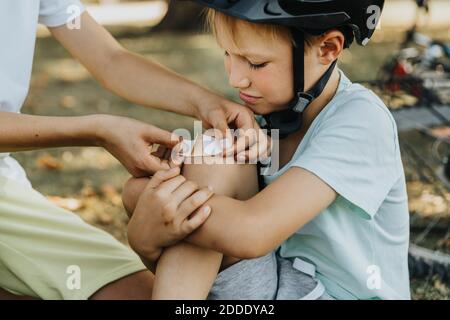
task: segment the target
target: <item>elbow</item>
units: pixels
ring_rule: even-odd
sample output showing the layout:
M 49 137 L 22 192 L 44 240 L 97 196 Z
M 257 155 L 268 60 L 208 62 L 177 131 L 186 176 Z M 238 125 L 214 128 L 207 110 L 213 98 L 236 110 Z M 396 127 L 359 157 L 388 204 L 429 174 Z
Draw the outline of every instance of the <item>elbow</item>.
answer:
M 114 90 L 121 81 L 121 77 L 118 77 L 117 74 L 118 69 L 122 65 L 122 61 L 123 57 L 127 55 L 128 51 L 124 48 L 120 46 L 111 49 L 108 55 L 106 59 L 105 57 L 105 62 L 98 73 L 93 73 L 93 76 L 102 87 L 109 91 L 114 92 Z
M 254 259 L 262 257 L 268 254 L 273 250 L 268 248 L 264 245 L 260 243 L 256 243 L 252 242 L 254 243 L 249 243 L 245 245 L 243 244 L 239 245 L 238 247 L 234 249 L 231 255 L 232 256 L 241 259 Z
M 236 236 L 230 251 L 224 254 L 237 258 L 242 259 L 254 259 L 265 256 L 269 253 L 274 249 L 272 245 L 267 241 L 268 239 L 263 235 L 265 235 L 264 231 L 258 228 L 257 224 L 250 223 L 247 227 L 243 229 L 241 234 Z
M 237 254 L 235 257 L 242 259 L 254 259 L 262 257 L 268 254 L 272 251 L 272 248 L 269 248 L 260 241 L 261 242 L 254 242 L 250 243 L 244 247 L 245 246 L 243 246 L 237 250 Z

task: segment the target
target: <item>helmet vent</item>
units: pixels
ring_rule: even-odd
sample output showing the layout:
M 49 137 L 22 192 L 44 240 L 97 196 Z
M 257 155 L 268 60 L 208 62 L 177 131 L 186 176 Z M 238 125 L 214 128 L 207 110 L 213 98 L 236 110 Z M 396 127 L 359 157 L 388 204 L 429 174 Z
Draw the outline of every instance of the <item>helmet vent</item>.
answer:
M 278 16 L 282 15 L 282 13 L 280 12 L 276 12 L 275 9 L 270 5 L 274 3 L 272 2 L 266 2 L 266 4 L 264 6 L 264 11 L 267 15 Z

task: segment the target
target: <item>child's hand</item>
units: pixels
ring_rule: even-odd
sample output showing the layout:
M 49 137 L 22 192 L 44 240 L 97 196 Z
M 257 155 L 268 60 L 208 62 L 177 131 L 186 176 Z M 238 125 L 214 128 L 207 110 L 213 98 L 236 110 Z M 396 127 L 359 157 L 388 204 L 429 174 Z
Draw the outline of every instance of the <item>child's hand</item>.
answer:
M 159 171 L 153 176 L 145 189 L 139 199 L 134 212 L 128 224 L 128 239 L 131 247 L 140 255 L 151 261 L 156 260 L 161 252 L 162 248 L 172 245 L 183 239 L 203 224 L 209 216 L 211 209 L 203 204 L 214 194 L 208 188 L 200 190 L 194 182 L 187 181 L 183 176 L 179 175 L 180 169 L 176 167 L 168 171 Z
M 154 144 L 160 144 L 170 148 L 174 146 L 179 142 L 178 137 L 171 133 L 145 123 L 132 119 L 106 115 L 100 115 L 97 133 L 99 144 L 108 151 L 121 162 L 133 177 L 141 177 L 148 176 L 159 170 L 167 170 L 172 167 L 167 159 L 161 158 L 156 155 L 150 154 L 150 147 Z

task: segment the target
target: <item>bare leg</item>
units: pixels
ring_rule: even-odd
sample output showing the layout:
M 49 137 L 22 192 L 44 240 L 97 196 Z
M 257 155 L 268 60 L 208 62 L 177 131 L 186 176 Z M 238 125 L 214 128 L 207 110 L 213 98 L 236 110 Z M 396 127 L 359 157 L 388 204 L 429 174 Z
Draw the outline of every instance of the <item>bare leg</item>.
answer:
M 209 249 L 205 249 L 188 243 L 182 242 L 165 250 L 158 262 L 153 293 L 153 299 L 206 299 L 222 263 L 223 254 Z M 247 165 L 187 165 L 183 171 L 183 175 L 189 180 L 197 182 L 200 187 L 212 186 L 216 194 L 232 197 L 242 200 L 248 199 L 258 191 L 255 166 Z M 227 258 L 224 262 L 229 264 L 237 261 L 237 259 Z
M 155 284 L 153 292 L 153 300 L 205 300 L 217 276 L 222 260 L 223 254 L 207 249 L 201 248 L 185 242 L 180 242 L 179 244 L 165 249 L 158 262 L 155 278 Z
M 157 299 L 205 299 L 213 283 L 222 264 L 223 268 L 240 260 L 232 257 L 225 257 L 220 253 L 202 248 L 186 243 L 181 243 L 165 250 L 159 261 L 152 298 Z M 230 196 L 242 200 L 247 199 L 257 193 L 258 189 L 256 166 L 248 165 L 186 165 L 183 174 L 187 179 L 197 182 L 201 187 L 212 186 L 215 193 Z M 149 181 L 146 177 L 139 179 L 130 179 L 127 183 L 122 194 L 123 202 L 129 216 L 133 212 L 141 193 Z
M 225 267 L 240 260 L 232 257 L 225 257 L 220 253 L 183 242 L 165 250 L 158 263 L 152 298 L 157 299 L 205 299 L 216 277 L 221 265 Z M 226 195 L 242 200 L 247 199 L 257 193 L 258 189 L 256 166 L 246 165 L 191 165 L 185 166 L 183 174 L 187 179 L 197 182 L 200 187 L 212 186 L 216 194 Z M 123 202 L 129 216 L 133 212 L 141 193 L 149 181 L 146 177 L 139 179 L 130 179 L 127 183 L 122 194 Z

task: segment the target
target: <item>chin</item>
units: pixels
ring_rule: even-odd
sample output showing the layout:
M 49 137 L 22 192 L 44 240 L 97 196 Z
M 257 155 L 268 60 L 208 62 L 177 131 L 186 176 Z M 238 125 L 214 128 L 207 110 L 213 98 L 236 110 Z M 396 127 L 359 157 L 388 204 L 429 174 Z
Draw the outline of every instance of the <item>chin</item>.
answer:
M 265 106 L 261 105 L 247 105 L 247 107 L 251 109 L 256 115 L 260 115 L 262 116 L 267 115 L 271 113 L 285 109 L 283 106 L 283 108 L 270 106 L 266 105 Z

